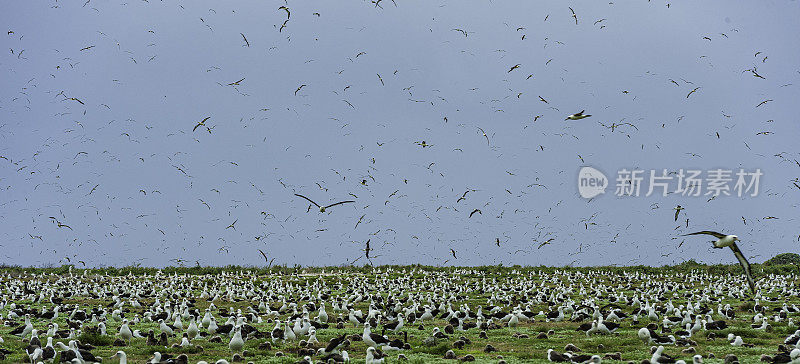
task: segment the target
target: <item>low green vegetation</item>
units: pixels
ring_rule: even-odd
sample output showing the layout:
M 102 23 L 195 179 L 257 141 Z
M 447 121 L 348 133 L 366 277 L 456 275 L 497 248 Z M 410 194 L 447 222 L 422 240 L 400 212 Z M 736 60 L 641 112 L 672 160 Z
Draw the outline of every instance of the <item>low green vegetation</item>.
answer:
M 435 302 L 434 307 L 448 301 L 454 311 L 467 306 L 473 316 L 480 306 L 487 317 L 491 304 L 508 313 L 515 308 L 536 314 L 533 321 L 522 321 L 515 329 L 495 318 L 496 328 L 458 330 L 442 339 L 430 340 L 433 328 L 449 329 L 441 314 L 423 323 L 407 323 L 403 330 L 412 349 L 388 352 L 386 362 L 399 363 L 398 354 L 404 355 L 410 363 L 442 363 L 455 361 L 444 358 L 449 349 L 462 361 L 470 356 L 480 363 L 545 363 L 548 348 L 563 352 L 566 344 L 574 344 L 585 353 L 608 358 L 603 362 L 638 362 L 650 358 L 650 345 L 638 340 L 637 330 L 652 322 L 642 313 L 635 324 L 629 315 L 614 334 L 589 336 L 576 328 L 589 320 L 550 322 L 543 315 L 562 305 L 603 307 L 614 297 L 636 298 L 643 304 L 652 303 L 661 309 L 669 303 L 681 308 L 691 302 L 719 319 L 718 305 L 728 305 L 736 311 L 736 319 L 725 319 L 730 327 L 719 331 L 703 330 L 692 335 L 694 353 L 683 352 L 688 348 L 668 345 L 665 352 L 690 362 L 693 354 L 703 355 L 705 363 L 721 363 L 726 354 L 736 354 L 742 363 L 757 363 L 762 354 L 774 355 L 780 343 L 797 329 L 785 319 L 774 319 L 784 307 L 800 304 L 799 297 L 786 295 L 779 287 L 796 287 L 800 282 L 797 266 L 776 264 L 752 265 L 757 280 L 763 287 L 760 301 L 770 326 L 764 330 L 753 328 L 754 304 L 752 296 L 736 297 L 725 284 L 742 283 L 739 265 L 706 265 L 690 262 L 668 267 L 604 267 L 576 268 L 484 266 L 475 268 L 408 266 L 302 268 L 298 267 L 273 267 L 269 269 L 250 267 L 171 267 L 163 269 L 132 267 L 84 270 L 73 267 L 33 268 L 6 267 L 2 269 L 3 316 L 7 323 L 0 330 L 6 363 L 30 362 L 24 352 L 27 340 L 8 333 L 25 320 L 9 316 L 13 306 L 47 312 L 54 307 L 48 297 L 38 298 L 49 283 L 72 290 L 56 289 L 59 294 L 70 292 L 61 304 L 64 308 L 55 320 L 36 318 L 32 321 L 44 345 L 49 322 L 54 322 L 64 329 L 73 308 L 105 310 L 106 336 L 98 333 L 98 322 L 85 321 L 78 340 L 96 347 L 92 352 L 107 362 L 117 363 L 108 357 L 123 349 L 132 363 L 145 363 L 156 351 L 174 356 L 187 353 L 190 362 L 232 360 L 229 335 L 210 335 L 192 340 L 192 347 L 171 347 L 180 341 L 180 333 L 168 339 L 169 346 L 148 345 L 144 338 L 134 338 L 130 344 L 115 343 L 121 322 L 111 317 L 113 309 L 121 309 L 125 318 L 142 320 L 158 299 L 160 306 L 169 301 L 173 309 L 185 301 L 202 316 L 213 301 L 216 322 L 223 325 L 229 312 L 241 311 L 243 316 L 254 310 L 263 322 L 249 322 L 267 337 L 252 337 L 245 342 L 244 362 L 264 363 L 294 363 L 305 356 L 298 341 L 272 341 L 269 336 L 275 324 L 267 312 L 287 303 L 296 303 L 297 311 L 289 310 L 279 314 L 282 322 L 296 312 L 302 312 L 306 303 L 326 304 L 330 327 L 317 330 L 318 344 L 308 346 L 318 350 L 333 338 L 345 333 L 352 340 L 347 351 L 354 362 L 363 362 L 367 345 L 359 340 L 364 328 L 349 322 L 346 312 L 334 311 L 332 301 L 349 300 L 353 309 L 368 313 L 370 302 L 381 303 L 390 298 L 421 297 L 423 306 L 443 297 L 458 297 Z M 160 333 L 158 323 L 141 321 L 131 324 L 131 330 Z M 748 346 L 732 346 L 726 338 L 730 334 L 741 336 Z M 615 300 L 628 316 L 636 307 Z M 130 295 L 132 287 L 150 287 L 137 297 Z M 462 337 L 468 340 L 461 348 L 455 348 L 453 343 Z M 214 301 L 200 297 L 203 292 L 213 291 Z M 800 313 L 788 313 L 795 322 L 800 321 Z M 386 333 L 391 338 L 405 338 L 404 334 Z M 619 352 L 622 361 L 608 359 Z M 271 348 L 258 347 L 265 342 L 271 342 Z M 372 331 L 382 332 L 382 324 Z M 487 345 L 497 350 L 487 353 Z M 352 302 L 358 294 L 363 300 Z M 652 323 L 661 324 L 661 317 Z

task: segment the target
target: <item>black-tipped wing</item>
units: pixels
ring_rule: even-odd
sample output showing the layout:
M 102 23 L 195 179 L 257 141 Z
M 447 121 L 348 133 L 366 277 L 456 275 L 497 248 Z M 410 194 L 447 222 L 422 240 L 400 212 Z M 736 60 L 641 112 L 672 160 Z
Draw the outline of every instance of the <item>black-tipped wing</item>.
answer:
M 303 198 L 319 208 L 321 207 L 321 206 L 312 200 L 305 196 L 298 194 L 295 193 L 294 195 L 299 197 Z
M 196 125 L 195 126 L 193 129 L 193 133 L 198 127 L 205 124 L 203 123 L 209 119 L 211 118 L 209 117 L 207 117 L 205 118 Z
M 680 209 L 676 209 L 676 211 L 674 217 L 675 221 L 677 221 L 678 215 L 679 217 Z
M 261 254 L 264 258 L 266 263 L 269 263 L 269 261 L 265 253 L 260 249 L 258 249 Z
M 755 286 L 751 271 L 751 267 L 749 263 L 741 251 L 738 247 L 734 242 L 730 247 L 743 269 L 745 273 L 749 285 L 751 290 L 751 292 L 755 293 Z
M 688 234 L 684 234 L 684 236 L 695 235 L 711 235 L 719 239 L 723 238 L 727 235 L 712 231 L 699 231 L 701 232 L 697 232 Z
M 339 205 L 347 203 L 352 203 L 356 201 L 350 200 L 346 200 L 348 201 L 343 201 L 331 204 L 327 206 L 325 206 L 325 209 Z

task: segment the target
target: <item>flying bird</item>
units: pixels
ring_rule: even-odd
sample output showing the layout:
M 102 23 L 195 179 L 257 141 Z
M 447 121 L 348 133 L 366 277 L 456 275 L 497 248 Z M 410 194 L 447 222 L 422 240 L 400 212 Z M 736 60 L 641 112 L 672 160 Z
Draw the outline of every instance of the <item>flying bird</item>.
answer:
M 712 242 L 714 249 L 721 249 L 725 247 L 730 247 L 743 269 L 749 284 L 751 292 L 755 293 L 755 286 L 751 271 L 751 266 L 735 242 L 740 239 L 735 235 L 727 235 L 712 231 L 702 231 L 693 233 L 687 234 L 683 236 L 696 235 L 710 235 L 715 237 L 719 240 Z
M 695 88 L 688 93 L 686 97 L 688 99 L 691 94 L 697 91 L 700 87 L 697 87 Z
M 576 14 L 572 8 L 570 6 L 569 8 L 572 13 L 572 16 L 575 20 L 576 25 L 578 25 L 578 20 Z
M 765 100 L 760 103 L 755 107 L 757 107 L 761 106 L 769 102 L 773 101 L 775 100 L 769 99 L 767 100 Z
M 472 211 L 469 215 L 470 219 L 475 213 L 478 213 L 482 215 L 482 214 L 481 210 L 477 209 L 476 209 Z
M 578 120 L 592 116 L 593 115 L 588 115 L 584 114 L 585 110 L 582 110 L 581 112 L 574 114 L 568 116 L 565 120 Z
M 308 85 L 304 84 L 301 84 L 295 91 L 294 93 L 295 97 L 299 91 L 304 87 Z
M 71 229 L 69 230 L 74 230 L 71 227 L 65 224 L 63 224 L 59 221 L 55 221 L 57 222 L 57 227 L 60 228 L 65 227 Z
M 490 145 L 490 142 L 487 134 L 486 133 L 482 128 L 478 127 L 477 127 L 481 132 L 484 137 L 485 137 L 487 141 L 487 145 Z
M 258 249 L 258 250 L 264 258 L 266 262 L 268 265 L 268 270 L 271 266 L 271 265 L 275 258 L 272 258 L 272 260 L 268 260 L 268 259 L 265 253 L 260 249 Z
M 457 29 L 453 29 L 451 30 L 460 32 L 466 37 L 468 36 L 468 32 L 464 30 L 460 29 L 455 28 Z
M 249 42 L 243 33 L 240 33 L 243 38 L 243 40 L 244 40 L 247 47 L 251 47 L 250 46 Z
M 551 243 L 551 242 L 555 240 L 555 238 L 551 238 L 546 241 L 539 244 L 537 248 L 538 249 L 542 248 L 542 247 Z
M 356 201 L 351 200 L 341 201 L 326 206 L 322 206 L 305 196 L 298 194 L 295 193 L 294 195 L 305 199 L 314 205 L 318 207 L 320 212 L 324 212 L 329 208 L 339 205 L 347 203 L 352 203 Z
M 285 6 L 282 6 L 277 9 L 281 10 L 281 9 L 286 11 L 287 15 L 287 20 L 289 19 L 291 14 L 289 8 Z
M 206 117 L 196 125 L 195 126 L 193 129 L 193 133 L 198 127 L 202 126 L 205 126 L 205 122 L 209 119 L 210 119 L 210 117 Z
M 508 73 L 509 73 L 518 68 L 522 65 L 520 64 L 517 64 L 513 66 L 508 70 L 507 74 Z
M 680 206 L 682 205 L 677 205 L 677 207 L 673 209 L 676 210 L 674 217 L 674 221 L 677 221 L 677 219 L 681 211 L 685 209 Z

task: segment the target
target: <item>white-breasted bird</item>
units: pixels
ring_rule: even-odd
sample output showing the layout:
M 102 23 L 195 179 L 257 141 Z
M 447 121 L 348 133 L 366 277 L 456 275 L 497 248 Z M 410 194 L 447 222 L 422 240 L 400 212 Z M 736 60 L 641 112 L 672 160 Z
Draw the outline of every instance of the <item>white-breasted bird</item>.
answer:
M 585 110 L 582 110 L 581 112 L 574 114 L 568 116 L 565 120 L 578 120 L 592 116 L 593 115 L 590 115 L 584 114 Z
M 242 327 L 236 327 L 235 332 L 230 342 L 229 343 L 229 349 L 230 349 L 232 353 L 236 353 L 241 352 L 242 349 L 244 345 L 244 340 L 242 339 L 241 328 Z
M 749 263 L 735 242 L 741 240 L 735 235 L 728 235 L 712 231 L 700 231 L 694 233 L 686 234 L 683 236 L 694 235 L 710 235 L 715 237 L 719 240 L 712 242 L 714 248 L 719 249 L 726 247 L 730 247 L 743 269 L 745 273 L 751 292 L 755 293 L 755 286 L 751 271 L 751 268 Z

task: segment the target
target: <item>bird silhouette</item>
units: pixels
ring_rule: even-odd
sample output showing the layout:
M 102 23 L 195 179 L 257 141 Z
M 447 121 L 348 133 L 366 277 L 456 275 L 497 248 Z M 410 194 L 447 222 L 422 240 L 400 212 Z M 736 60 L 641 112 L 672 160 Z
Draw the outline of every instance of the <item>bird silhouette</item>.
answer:
M 352 200 L 349 200 L 337 202 L 326 206 L 322 206 L 315 202 L 309 198 L 303 195 L 295 193 L 294 195 L 305 199 L 314 205 L 318 207 L 320 212 L 324 212 L 329 208 L 339 205 L 347 203 L 352 203 L 356 201 Z

